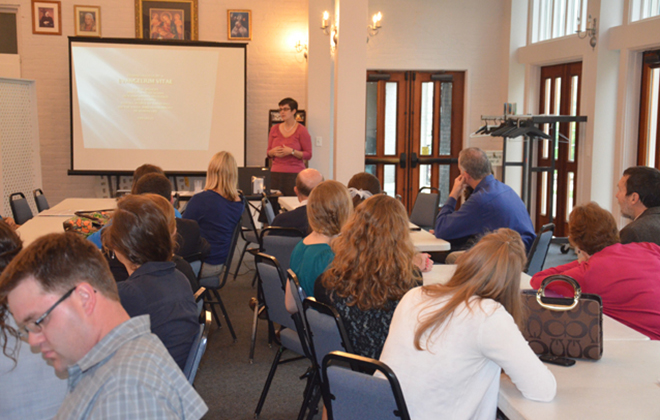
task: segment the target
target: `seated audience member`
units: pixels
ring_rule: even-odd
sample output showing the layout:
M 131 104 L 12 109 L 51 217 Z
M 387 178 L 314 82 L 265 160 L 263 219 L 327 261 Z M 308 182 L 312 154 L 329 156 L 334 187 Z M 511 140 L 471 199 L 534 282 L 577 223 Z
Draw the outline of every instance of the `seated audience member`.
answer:
M 660 246 L 653 243 L 638 243 L 620 244 L 616 223 L 611 213 L 601 208 L 593 202 L 574 208 L 569 217 L 569 241 L 574 246 L 579 260 L 542 271 L 532 277 L 531 286 L 537 290 L 545 278 L 554 274 L 562 274 L 572 277 L 580 284 L 582 292 L 601 296 L 603 304 L 603 313 L 655 340 L 660 340 L 660 283 L 657 278 L 660 271 Z M 555 282 L 548 288 L 563 295 L 572 297 L 574 293 L 572 287 L 562 282 Z
M 509 186 L 495 179 L 492 173 L 491 165 L 485 153 L 480 148 L 469 148 L 461 151 L 459 155 L 459 163 L 460 174 L 456 179 L 447 201 L 438 214 L 434 232 L 437 237 L 450 242 L 452 251 L 460 250 L 469 248 L 472 241 L 485 233 L 504 227 L 517 231 L 521 236 L 527 250 L 529 250 L 536 236 L 530 217 L 522 200 Z M 473 194 L 461 205 L 460 209 L 456 211 L 457 201 L 467 186 L 474 188 Z
M 438 284 L 413 289 L 404 296 L 396 309 L 380 360 L 387 364 L 398 377 L 411 418 L 420 420 L 446 418 L 495 419 L 501 370 L 505 370 L 525 398 L 538 401 L 551 401 L 556 394 L 556 382 L 554 376 L 532 351 L 518 328 L 523 319 L 519 287 L 520 275 L 526 260 L 524 245 L 518 233 L 505 227 L 485 236 L 465 254 L 459 257 L 455 273 L 446 285 Z
M 311 191 L 307 206 L 307 215 L 312 232 L 296 245 L 291 255 L 289 266 L 297 276 L 301 286 L 308 296 L 313 296 L 314 290 L 314 283 L 319 275 L 323 273 L 334 258 L 334 254 L 331 248 L 330 243 L 339 233 L 353 211 L 352 202 L 347 188 L 337 181 L 329 180 L 321 183 Z M 292 300 L 287 306 L 290 310 L 297 311 Z
M 229 251 L 233 232 L 239 222 L 245 206 L 238 193 L 237 188 L 238 171 L 235 159 L 229 152 L 222 151 L 215 154 L 209 163 L 204 191 L 194 195 L 188 204 L 185 211 L 185 218 L 196 221 L 200 227 L 202 237 L 207 240 L 210 245 L 210 254 L 205 260 L 201 270 L 201 278 L 218 276 L 222 273 Z
M 390 321 L 397 305 L 404 294 L 421 283 L 421 276 L 413 261 L 415 249 L 410 236 L 407 214 L 402 204 L 394 198 L 381 194 L 368 199 L 357 207 L 354 213 L 332 244 L 335 258 L 324 274 L 316 280 L 313 296 L 319 301 L 335 307 L 340 314 L 355 353 L 363 356 L 378 359 L 389 330 Z
M 199 227 L 195 221 L 179 218 L 175 218 L 175 224 L 170 225 L 175 230 L 171 233 L 175 238 L 175 253 L 172 258 L 178 270 L 182 272 L 188 279 L 193 290 L 196 291 L 199 287 L 197 277 L 190 265 L 182 256 L 189 256 L 199 252 L 204 258 L 208 253 L 210 248 L 207 242 L 200 235 L 200 231 Z M 145 194 L 150 193 L 159 195 L 171 203 L 171 183 L 165 176 L 155 173 L 150 173 L 143 176 L 133 188 L 133 194 Z M 129 276 L 125 266 L 115 258 L 111 258 L 106 254 L 110 268 L 116 281 L 119 282 L 126 280 Z M 171 214 L 168 210 L 167 215 Z
M 135 187 L 140 179 L 145 175 L 153 173 L 159 174 L 164 176 L 163 170 L 159 167 L 154 165 L 148 164 L 144 164 L 139 167 L 134 171 L 133 176 L 131 193 L 135 193 Z M 101 237 L 102 233 L 105 228 L 105 226 L 98 231 L 88 236 L 87 239 L 92 242 L 100 249 L 102 249 L 102 242 Z M 176 208 L 175 211 L 176 217 L 180 218 L 182 216 Z M 168 196 L 168 200 L 170 199 Z
M 190 284 L 184 275 L 175 268 L 175 264 L 171 261 L 174 241 L 172 233 L 176 231 L 172 206 L 163 197 L 153 194 L 128 195 L 119 201 L 111 224 L 103 235 L 104 248 L 114 254 L 118 260 L 124 264 L 129 274 L 129 279 L 118 284 L 119 296 L 123 307 L 131 317 L 148 314 L 150 318 L 152 332 L 159 337 L 178 365 L 183 369 L 191 346 L 199 330 L 197 307 Z
M 120 303 L 116 284 L 101 253 L 92 244 L 73 233 L 48 234 L 37 239 L 12 261 L 0 277 L 0 312 L 10 311 L 14 317 L 21 333 L 26 334 L 31 345 L 40 349 L 45 359 L 49 360 L 58 372 L 68 371 L 69 379 L 68 392 L 55 419 L 122 418 L 161 418 L 200 419 L 207 410 L 206 405 L 186 379 L 159 339 L 151 333 L 149 316 L 130 318 Z M 11 332 L 3 325 L 4 333 Z
M 13 318 L 10 314 L 6 312 L 0 315 L 0 342 L 3 352 L 0 356 L 0 418 L 7 420 L 40 419 L 53 419 L 66 395 L 67 383 L 63 374 L 61 379 L 56 374 L 52 367 L 47 364 L 41 356 L 39 349 L 31 349 L 28 343 L 16 338 L 17 327 Z M 22 249 L 22 242 L 13 228 L 0 221 L 0 273 Z
M 18 226 L 15 222 L 13 218 L 9 217 L 4 217 L 0 216 L 0 221 L 1 221 L 5 223 L 14 229 L 16 229 Z
M 293 210 L 284 212 L 276 216 L 271 225 L 279 227 L 289 227 L 298 229 L 305 235 L 309 234 L 309 226 L 307 216 L 307 200 L 313 188 L 323 181 L 323 176 L 316 169 L 308 168 L 298 173 L 295 183 L 294 191 L 301 205 Z
M 381 186 L 378 178 L 366 172 L 362 172 L 354 175 L 348 182 L 348 188 L 352 198 L 354 207 L 355 208 L 366 199 L 374 195 L 381 194 L 382 192 Z
M 616 196 L 623 216 L 633 221 L 623 228 L 620 232 L 621 243 L 625 244 L 633 242 L 651 242 L 660 245 L 660 171 L 655 168 L 639 166 L 627 168 L 618 184 L 618 190 Z

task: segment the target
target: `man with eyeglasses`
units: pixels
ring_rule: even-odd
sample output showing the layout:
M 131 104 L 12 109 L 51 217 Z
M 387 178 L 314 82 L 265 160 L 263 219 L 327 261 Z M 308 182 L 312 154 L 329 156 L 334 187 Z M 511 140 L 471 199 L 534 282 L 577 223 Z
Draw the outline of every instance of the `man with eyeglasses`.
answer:
M 206 405 L 188 382 L 159 339 L 151 333 L 148 315 L 130 318 L 120 303 L 115 282 L 102 255 L 94 245 L 72 233 L 49 234 L 38 239 L 13 260 L 0 277 L 0 317 L 9 309 L 16 321 L 20 334 L 26 335 L 31 346 L 40 348 L 43 357 L 51 363 L 57 371 L 69 371 L 69 391 L 55 419 L 118 418 L 137 418 L 141 419 L 162 418 L 199 419 L 207 410 Z

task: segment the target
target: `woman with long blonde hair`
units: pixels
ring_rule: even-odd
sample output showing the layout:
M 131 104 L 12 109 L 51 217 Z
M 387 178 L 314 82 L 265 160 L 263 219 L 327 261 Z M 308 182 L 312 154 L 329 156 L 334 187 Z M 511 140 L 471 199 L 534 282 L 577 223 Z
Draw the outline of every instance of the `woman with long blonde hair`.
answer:
M 332 248 L 335 254 L 334 260 L 324 275 L 317 280 L 314 291 L 315 298 L 336 308 L 342 317 L 354 351 L 358 354 L 377 359 L 387 336 L 390 320 L 398 302 L 407 291 L 419 284 L 421 277 L 413 261 L 415 250 L 409 234 L 408 217 L 403 205 L 394 198 L 383 195 L 376 195 L 366 200 L 358 206 L 339 236 L 332 243 Z
M 540 361 L 528 345 L 518 327 L 523 318 L 519 293 L 520 277 L 526 261 L 525 248 L 519 234 L 511 229 L 501 228 L 483 238 L 466 253 L 459 257 L 455 274 L 446 284 L 438 284 L 414 289 L 405 295 L 396 309 L 380 360 L 392 368 L 399 380 L 412 418 L 419 419 L 453 418 L 494 419 L 496 414 L 500 374 L 503 368 L 525 397 L 532 400 L 551 401 L 556 393 L 556 383 L 553 375 Z
M 239 222 L 244 209 L 243 203 L 238 193 L 237 187 L 238 171 L 235 159 L 229 152 L 222 151 L 215 154 L 209 163 L 204 191 L 194 195 L 186 207 L 183 218 L 194 220 L 199 224 L 201 236 L 207 240 L 211 247 L 210 255 L 205 259 L 201 272 L 201 278 L 217 276 L 222 272 L 229 250 L 233 231 Z

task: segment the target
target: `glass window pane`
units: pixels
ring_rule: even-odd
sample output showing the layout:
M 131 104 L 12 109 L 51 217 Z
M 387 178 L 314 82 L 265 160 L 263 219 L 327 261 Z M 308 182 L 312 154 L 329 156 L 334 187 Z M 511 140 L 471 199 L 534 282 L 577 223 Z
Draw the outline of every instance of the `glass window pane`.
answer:
M 422 94 L 421 101 L 420 124 L 420 155 L 425 156 L 432 155 L 433 129 L 434 88 L 434 82 L 422 82 L 421 93 Z
M 450 165 L 439 165 L 439 183 L 438 188 L 440 192 L 440 204 L 444 203 L 448 199 L 450 191 Z
M 553 194 L 552 217 L 556 219 L 557 201 L 557 190 L 558 172 L 559 171 L 555 170 L 553 176 L 553 183 L 552 196 Z
M 397 122 L 397 82 L 387 82 L 385 92 L 385 152 L 384 150 L 385 155 L 396 155 Z
M 570 115 L 575 116 L 577 115 L 577 111 L 578 95 L 577 96 L 579 81 L 579 77 L 576 75 L 571 77 L 571 94 L 570 111 Z M 569 124 L 569 145 L 568 158 L 569 162 L 574 162 L 575 160 L 576 141 L 577 129 L 577 124 L 573 122 Z
M 660 94 L 659 90 L 660 72 L 660 68 L 654 68 L 651 73 L 651 79 L 649 96 L 648 113 L 647 117 L 648 125 L 646 128 L 647 132 L 647 166 L 656 167 L 655 157 L 657 144 L 656 146 L 658 119 L 657 121 L 658 111 L 658 99 Z
M 451 155 L 451 125 L 452 103 L 452 97 L 453 83 L 449 82 L 441 83 L 440 125 L 439 134 L 440 140 L 439 151 L 439 155 Z
M 427 164 L 423 164 L 425 165 L 420 165 L 419 182 L 419 188 L 431 186 L 432 166 Z
M 547 215 L 547 195 L 548 173 L 546 172 L 542 172 L 541 177 L 541 200 L 540 213 L 543 217 Z
M 369 165 L 365 165 L 365 172 L 377 177 L 377 165 L 373 164 L 367 164 Z
M 567 197 L 566 204 L 567 202 L 566 209 L 566 222 L 568 222 L 569 215 L 572 210 L 574 205 L 574 201 L 573 199 L 574 195 L 575 181 L 575 177 L 573 172 L 568 173 Z
M 550 107 L 551 93 L 551 89 L 552 79 L 549 78 L 545 80 L 544 93 L 544 109 L 542 110 L 542 114 L 551 114 Z M 549 156 L 549 142 L 546 138 L 542 142 L 542 155 L 543 159 L 547 159 Z M 543 124 L 543 130 L 546 134 L 550 134 L 550 124 Z
M 554 115 L 561 115 L 561 89 L 562 81 L 561 77 L 555 78 L 554 111 Z M 559 147 L 559 123 L 555 123 L 554 132 L 554 151 L 555 159 L 558 159 Z M 555 214 L 553 210 L 553 216 Z
M 378 82 L 367 82 L 366 103 L 366 138 L 365 155 L 377 155 L 377 100 Z
M 396 165 L 389 164 L 384 166 L 384 174 L 383 191 L 386 192 L 388 196 L 395 197 L 396 195 Z

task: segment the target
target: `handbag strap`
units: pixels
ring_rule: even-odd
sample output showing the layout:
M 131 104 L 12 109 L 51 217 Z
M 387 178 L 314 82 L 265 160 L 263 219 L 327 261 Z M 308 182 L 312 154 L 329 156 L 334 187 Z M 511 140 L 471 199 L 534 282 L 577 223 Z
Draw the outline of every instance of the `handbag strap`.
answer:
M 557 275 L 552 275 L 545 278 L 542 282 L 536 294 L 536 299 L 540 306 L 546 309 L 557 311 L 569 311 L 576 307 L 582 294 L 580 285 L 576 280 L 568 276 L 559 274 Z M 562 281 L 571 285 L 575 291 L 572 304 L 568 305 L 552 304 L 546 303 L 541 300 L 545 297 L 545 288 L 554 281 Z

